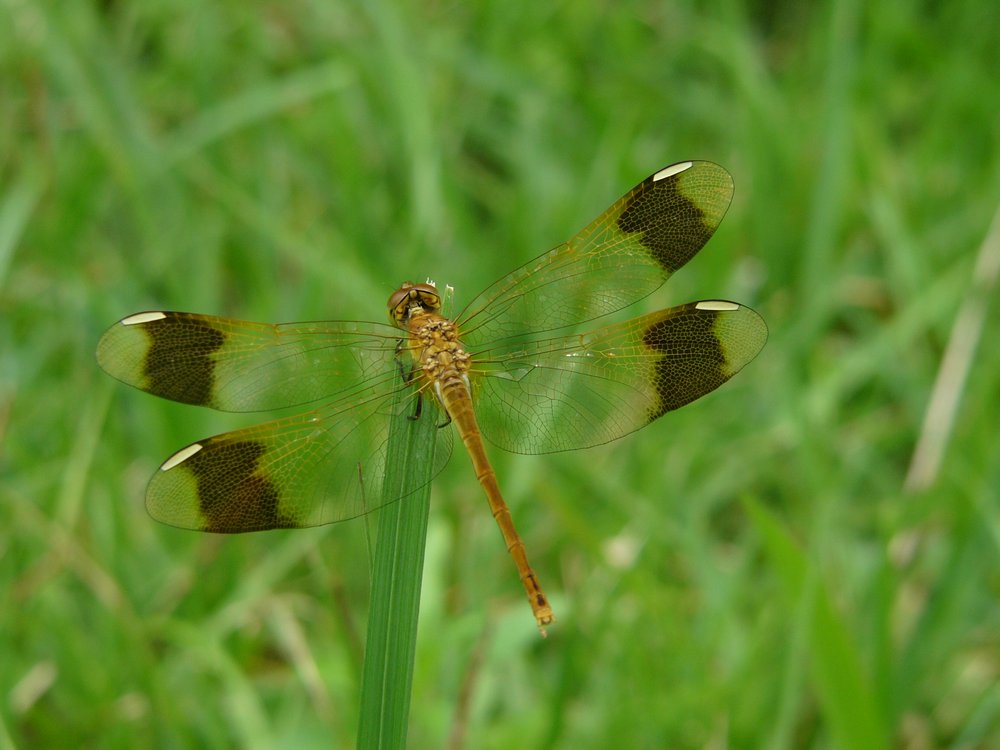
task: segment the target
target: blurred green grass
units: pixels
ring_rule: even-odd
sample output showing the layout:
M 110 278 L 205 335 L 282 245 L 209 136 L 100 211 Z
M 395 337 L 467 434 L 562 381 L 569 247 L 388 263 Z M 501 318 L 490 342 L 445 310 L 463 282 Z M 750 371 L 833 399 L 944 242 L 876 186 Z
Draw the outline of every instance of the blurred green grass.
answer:
M 457 302 L 569 235 L 652 170 L 685 158 L 713 159 L 734 173 L 737 196 L 715 239 L 649 303 L 720 297 L 750 303 L 767 318 L 772 335 L 763 355 L 720 392 L 604 449 L 538 458 L 491 453 L 519 527 L 561 619 L 541 642 L 468 463 L 459 456 L 434 486 L 410 729 L 411 747 L 766 747 L 770 748 L 987 747 L 1000 745 L 1000 561 L 1000 353 L 996 304 L 975 262 L 1000 200 L 995 58 L 1000 26 L 989 3 L 693 4 L 227 2 L 58 3 L 4 0 L 0 28 L 0 666 L 0 747 L 352 747 L 355 733 L 370 559 L 366 522 L 226 539 L 158 527 L 141 508 L 144 483 L 162 459 L 188 441 L 259 420 L 167 404 L 109 382 L 92 358 L 101 331 L 126 313 L 152 308 L 191 310 L 259 320 L 384 319 L 384 301 L 401 280 L 429 277 L 455 285 Z M 925 417 L 947 346 L 970 332 L 958 310 L 972 298 L 985 320 L 964 380 L 945 380 L 960 396 L 942 462 L 924 489 L 903 489 Z

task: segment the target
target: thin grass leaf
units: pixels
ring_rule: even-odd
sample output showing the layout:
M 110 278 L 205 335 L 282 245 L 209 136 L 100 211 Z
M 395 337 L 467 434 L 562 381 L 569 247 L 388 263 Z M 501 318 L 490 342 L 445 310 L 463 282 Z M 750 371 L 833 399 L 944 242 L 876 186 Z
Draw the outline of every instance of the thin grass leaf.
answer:
M 884 722 L 858 649 L 846 622 L 833 605 L 822 581 L 810 575 L 809 568 L 812 563 L 781 522 L 763 506 L 755 502 L 747 502 L 749 516 L 761 537 L 764 548 L 777 572 L 791 607 L 795 608 L 801 605 L 805 596 L 807 609 L 808 648 L 815 686 L 834 747 L 880 750 L 889 747 Z
M 433 460 L 437 410 L 424 407 L 420 420 L 409 419 L 414 402 L 403 392 L 394 405 L 394 415 L 390 430 L 385 485 L 385 492 L 394 492 L 410 481 L 412 473 L 419 473 L 425 481 L 421 489 L 381 510 L 376 546 L 362 684 L 357 748 L 405 748 L 412 680 Z

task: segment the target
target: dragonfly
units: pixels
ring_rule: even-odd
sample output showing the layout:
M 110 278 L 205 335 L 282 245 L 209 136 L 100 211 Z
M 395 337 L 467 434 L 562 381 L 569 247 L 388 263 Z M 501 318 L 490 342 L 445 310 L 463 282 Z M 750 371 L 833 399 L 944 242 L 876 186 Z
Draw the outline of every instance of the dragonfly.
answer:
M 412 479 L 383 492 L 389 425 L 401 396 L 412 418 L 438 419 L 433 477 L 449 458 L 455 426 L 514 563 L 540 632 L 555 620 L 552 607 L 529 561 L 483 442 L 517 454 L 541 454 L 592 447 L 614 441 L 715 390 L 751 361 L 764 346 L 768 330 L 761 316 L 744 304 L 718 299 L 698 301 L 595 327 L 583 326 L 649 296 L 698 253 L 715 231 L 731 203 L 734 181 L 725 169 L 708 161 L 686 161 L 661 168 L 630 190 L 575 236 L 494 282 L 452 318 L 442 314 L 442 293 L 434 283 L 404 283 L 388 298 L 388 323 L 335 321 L 266 324 L 185 312 L 149 311 L 129 315 L 108 329 L 97 346 L 97 361 L 108 374 L 131 386 L 163 398 L 228 412 L 254 412 L 304 407 L 302 412 L 194 442 L 168 457 L 149 482 L 144 502 L 153 519 L 175 527 L 225 534 L 322 525 L 352 519 L 411 494 L 429 479 Z

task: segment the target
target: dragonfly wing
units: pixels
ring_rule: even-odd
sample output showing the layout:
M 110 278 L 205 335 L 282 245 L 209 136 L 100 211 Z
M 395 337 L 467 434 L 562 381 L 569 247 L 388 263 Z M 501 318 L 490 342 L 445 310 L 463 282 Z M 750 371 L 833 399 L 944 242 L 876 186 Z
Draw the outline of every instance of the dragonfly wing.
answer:
M 210 532 L 231 533 L 316 526 L 353 518 L 412 493 L 425 483 L 415 479 L 393 494 L 385 493 L 382 483 L 385 472 L 387 440 L 393 396 L 386 393 L 359 404 L 337 402 L 308 412 L 210 438 L 183 448 L 166 461 L 147 486 L 146 507 L 152 518 L 172 526 Z M 442 469 L 451 453 L 451 429 L 438 429 L 433 476 Z M 425 403 L 420 418 L 442 420 L 441 412 Z M 416 401 L 408 397 L 401 408 L 412 414 Z
M 729 301 L 701 301 L 675 307 L 585 333 L 527 342 L 509 342 L 472 353 L 474 378 L 476 411 L 482 433 L 491 442 L 508 451 L 533 454 L 576 449 L 606 443 L 631 432 L 717 388 L 756 356 L 768 338 L 764 319 L 751 309 Z
M 653 292 L 702 248 L 723 218 L 733 194 L 733 179 L 721 166 L 705 161 L 689 161 L 667 167 L 645 179 L 572 239 L 527 264 L 487 288 L 456 318 L 467 346 L 563 328 L 619 310 Z
M 130 315 L 109 328 L 98 343 L 97 356 L 100 366 L 114 377 L 134 387 L 171 400 L 235 412 L 269 410 L 304 404 L 326 397 L 356 393 L 396 378 L 395 352 L 401 333 L 390 326 L 375 323 L 323 322 L 271 325 L 190 313 L 157 311 Z

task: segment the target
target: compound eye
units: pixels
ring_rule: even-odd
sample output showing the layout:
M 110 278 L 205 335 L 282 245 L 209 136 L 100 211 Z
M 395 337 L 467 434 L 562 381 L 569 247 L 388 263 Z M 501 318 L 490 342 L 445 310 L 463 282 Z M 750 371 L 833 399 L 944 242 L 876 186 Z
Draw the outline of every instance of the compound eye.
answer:
M 436 311 L 440 309 L 441 305 L 441 300 L 440 295 L 436 287 L 431 284 L 424 283 L 412 286 L 412 292 L 416 293 L 421 305 L 428 311 Z
M 412 283 L 406 282 L 390 296 L 388 303 L 388 309 L 395 309 L 403 300 L 409 296 L 409 290 L 413 287 Z
M 414 289 L 414 285 L 410 282 L 404 282 L 399 289 L 391 295 L 387 304 L 390 319 L 397 322 L 401 322 L 405 319 L 412 289 Z

